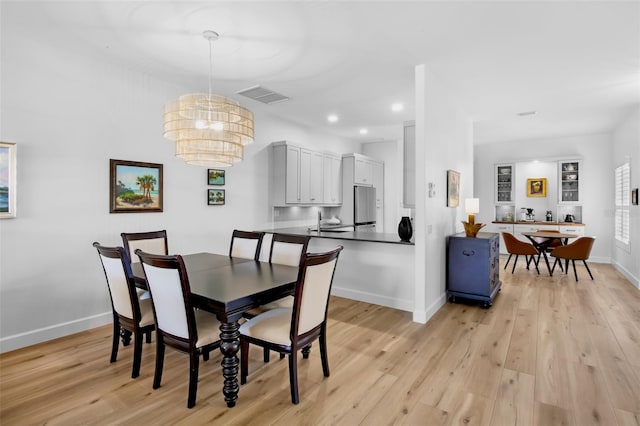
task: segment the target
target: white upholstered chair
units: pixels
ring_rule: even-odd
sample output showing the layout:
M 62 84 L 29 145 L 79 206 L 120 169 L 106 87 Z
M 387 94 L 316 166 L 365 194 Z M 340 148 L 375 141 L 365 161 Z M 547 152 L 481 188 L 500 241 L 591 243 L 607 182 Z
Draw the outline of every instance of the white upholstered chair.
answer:
M 251 232 L 238 230 L 234 230 L 232 236 L 230 247 L 229 256 L 232 257 L 258 260 L 259 258 L 261 248 L 262 240 L 264 236 L 264 232 Z
M 202 354 L 206 361 L 209 351 L 219 347 L 220 324 L 214 314 L 201 310 L 194 310 L 191 304 L 190 297 L 191 292 L 187 272 L 181 256 L 169 256 L 148 254 L 137 249 L 135 254 L 140 258 L 151 297 L 157 330 L 156 364 L 153 385 L 154 390 L 160 387 L 164 360 L 165 345 L 189 354 L 190 367 L 188 399 L 187 404 L 188 408 L 192 408 L 195 404 L 197 389 L 199 362 L 199 355 Z
M 121 233 L 124 248 L 128 257 L 132 263 L 138 263 L 139 259 L 135 254 L 135 250 L 140 249 L 145 252 L 155 254 L 168 255 L 168 242 L 166 230 L 159 230 L 161 231 L 156 231 L 132 233 Z M 145 299 L 149 297 L 148 291 L 137 289 L 140 299 Z
M 240 325 L 241 365 L 241 385 L 247 382 L 248 366 L 249 344 L 253 344 L 288 355 L 291 399 L 295 405 L 299 402 L 297 371 L 297 352 L 311 344 L 317 338 L 320 343 L 320 354 L 324 376 L 328 377 L 330 373 L 328 364 L 326 335 L 327 331 L 327 313 L 331 287 L 341 247 L 327 253 L 303 254 L 295 290 L 294 302 L 292 308 L 278 308 L 263 313 Z
M 116 362 L 120 339 L 122 329 L 127 330 L 133 334 L 134 342 L 134 355 L 131 378 L 139 377 L 142 349 L 142 335 L 147 334 L 147 342 L 151 342 L 151 333 L 155 328 L 151 303 L 150 299 L 140 300 L 135 285 L 129 259 L 123 247 L 109 247 L 101 246 L 97 241 L 92 244 L 97 249 L 105 275 L 108 286 L 113 312 L 113 336 L 110 362 Z M 128 333 L 124 343 L 128 344 Z

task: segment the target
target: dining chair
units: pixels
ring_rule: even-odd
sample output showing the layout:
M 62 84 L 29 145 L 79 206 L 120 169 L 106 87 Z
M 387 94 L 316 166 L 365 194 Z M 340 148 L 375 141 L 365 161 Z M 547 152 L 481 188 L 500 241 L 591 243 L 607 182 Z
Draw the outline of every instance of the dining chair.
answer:
M 121 237 L 128 256 L 134 263 L 139 261 L 135 254 L 134 255 L 136 249 L 140 249 L 144 252 L 148 253 L 164 255 L 168 255 L 168 240 L 166 230 L 162 230 L 158 231 L 133 233 L 121 233 Z
M 138 263 L 139 261 L 136 255 L 134 254 L 136 249 L 141 249 L 142 251 L 155 254 L 168 255 L 168 242 L 166 230 L 159 230 L 161 231 L 156 231 L 133 233 L 121 233 L 121 237 L 123 242 L 124 248 L 128 257 L 132 263 Z M 137 291 L 139 295 L 143 300 L 149 297 L 148 291 L 138 288 Z
M 535 257 L 540 255 L 539 253 L 533 245 L 533 244 L 525 242 L 519 240 L 509 232 L 502 232 L 504 242 L 505 242 L 507 252 L 510 253 L 504 268 L 506 269 L 513 255 L 516 255 L 512 269 L 512 274 L 514 273 L 517 262 L 520 255 L 524 255 L 526 262 L 526 268 L 528 271 L 532 260 L 538 274 L 539 275 L 538 263 Z
M 147 335 L 147 343 L 151 342 L 151 333 L 155 328 L 153 313 L 150 299 L 140 299 L 137 293 L 129 260 L 125 250 L 121 247 L 105 247 L 94 241 L 93 246 L 97 249 L 105 275 L 110 295 L 113 315 L 113 331 L 112 346 L 110 362 L 116 362 L 119 346 L 119 340 L 122 328 L 133 334 L 134 342 L 134 354 L 131 378 L 135 378 L 139 376 L 141 361 L 143 333 Z
M 556 264 L 560 264 L 563 258 L 565 261 L 565 276 L 568 272 L 568 262 L 571 260 L 574 272 L 576 283 L 578 279 L 575 263 L 576 260 L 581 260 L 588 272 L 592 280 L 594 280 L 592 274 L 587 264 L 586 260 L 589 259 L 592 248 L 595 241 L 595 237 L 580 237 L 571 243 L 566 245 L 557 247 L 552 251 L 550 255 L 556 258 L 552 268 L 551 274 L 553 274 Z
M 260 253 L 263 238 L 265 234 L 264 232 L 252 232 L 237 230 L 233 230 L 229 252 L 229 256 L 232 257 L 258 260 Z
M 321 361 L 324 376 L 328 378 L 330 374 L 327 353 L 327 314 L 331 288 L 339 254 L 343 247 L 340 246 L 334 250 L 325 253 L 303 254 L 295 288 L 294 302 L 292 308 L 278 308 L 263 313 L 240 325 L 241 367 L 241 384 L 246 384 L 248 373 L 249 344 L 253 344 L 288 355 L 291 398 L 293 404 L 299 404 L 297 365 L 297 351 L 309 346 L 315 339 L 319 340 Z
M 196 399 L 200 354 L 206 360 L 209 352 L 219 346 L 219 328 L 220 324 L 215 315 L 200 309 L 195 310 L 191 303 L 191 294 L 188 275 L 181 255 L 170 256 L 150 254 L 138 249 L 134 252 L 140 259 L 151 296 L 153 311 L 157 328 L 156 349 L 156 364 L 153 385 L 153 390 L 160 387 L 164 362 L 165 344 L 179 351 L 188 353 L 190 368 L 187 408 L 192 408 L 195 404 Z
M 271 243 L 269 259 L 269 263 L 281 264 L 289 266 L 299 266 L 303 256 L 307 251 L 308 246 L 311 236 L 279 234 L 274 232 Z M 244 313 L 244 318 L 251 318 L 269 310 L 281 308 L 291 308 L 293 305 L 293 296 L 286 296 L 277 300 L 260 306 Z M 264 348 L 264 362 L 268 362 L 270 357 L 269 348 Z M 310 347 L 305 350 L 305 356 L 309 356 Z M 280 358 L 284 358 L 283 353 Z

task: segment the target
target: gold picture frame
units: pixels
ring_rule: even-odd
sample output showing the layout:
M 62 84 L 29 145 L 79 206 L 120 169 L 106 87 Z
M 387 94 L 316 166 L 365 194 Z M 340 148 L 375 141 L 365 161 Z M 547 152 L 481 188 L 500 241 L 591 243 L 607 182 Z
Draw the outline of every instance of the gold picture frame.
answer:
M 460 173 L 456 171 L 452 170 L 447 170 L 447 207 L 459 207 L 460 182 Z
M 527 178 L 527 197 L 547 197 L 547 178 Z

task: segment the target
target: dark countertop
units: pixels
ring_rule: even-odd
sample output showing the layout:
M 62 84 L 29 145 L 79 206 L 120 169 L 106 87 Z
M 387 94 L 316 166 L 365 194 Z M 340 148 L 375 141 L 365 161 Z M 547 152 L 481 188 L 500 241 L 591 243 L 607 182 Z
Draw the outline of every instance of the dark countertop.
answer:
M 315 238 L 320 238 L 342 240 L 357 241 L 381 243 L 385 243 L 405 245 L 409 245 L 413 246 L 414 242 L 413 237 L 410 242 L 402 242 L 397 234 L 360 231 L 334 232 L 325 232 L 309 231 L 307 227 L 292 227 L 290 228 L 284 228 L 266 229 L 261 231 L 269 233 L 276 233 L 296 235 L 309 235 Z
M 492 221 L 492 223 L 499 224 L 512 224 L 516 225 L 520 224 L 527 225 L 549 225 L 570 226 L 585 226 L 585 224 L 576 222 L 565 222 L 531 221 Z

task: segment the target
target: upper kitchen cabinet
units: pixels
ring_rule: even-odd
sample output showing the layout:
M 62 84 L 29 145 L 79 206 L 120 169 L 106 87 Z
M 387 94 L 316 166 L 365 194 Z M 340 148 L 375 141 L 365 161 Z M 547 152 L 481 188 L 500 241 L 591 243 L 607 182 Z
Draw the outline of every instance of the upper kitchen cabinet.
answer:
M 271 170 L 270 183 L 272 204 L 278 206 L 297 204 L 309 205 L 314 204 L 323 204 L 324 189 L 323 174 L 323 154 L 318 152 L 303 148 L 284 142 L 274 142 L 271 148 Z
M 415 123 L 412 121 L 404 123 L 403 154 L 403 206 L 406 208 L 415 208 Z
M 324 185 L 324 192 L 323 197 L 325 205 L 331 205 L 335 204 L 338 205 L 342 203 L 342 168 L 341 157 L 336 154 L 323 153 Z
M 559 191 L 558 196 L 559 204 L 573 204 L 581 202 L 580 192 L 581 186 L 580 182 L 581 164 L 581 160 L 564 160 L 558 162 L 558 183 L 559 181 L 558 189 Z
M 514 164 L 510 163 L 506 164 L 495 164 L 495 204 L 513 204 L 515 200 L 514 192 L 515 188 L 515 169 Z
M 355 163 L 354 184 L 357 184 L 373 186 L 373 164 L 370 160 L 363 158 L 357 155 L 354 159 Z

